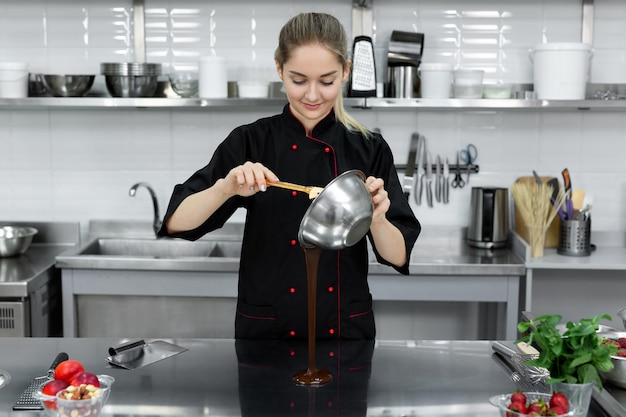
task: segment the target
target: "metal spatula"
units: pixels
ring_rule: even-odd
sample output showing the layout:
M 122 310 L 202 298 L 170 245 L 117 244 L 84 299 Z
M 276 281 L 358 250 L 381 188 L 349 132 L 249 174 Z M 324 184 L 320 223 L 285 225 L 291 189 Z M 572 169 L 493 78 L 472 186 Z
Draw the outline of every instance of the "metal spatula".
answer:
M 54 372 L 56 367 L 62 362 L 69 359 L 68 353 L 60 352 L 56 357 L 50 366 L 46 374 L 32 379 L 24 391 L 13 406 L 13 410 L 43 410 L 40 400 L 36 399 L 33 395 L 43 383 L 54 378 Z

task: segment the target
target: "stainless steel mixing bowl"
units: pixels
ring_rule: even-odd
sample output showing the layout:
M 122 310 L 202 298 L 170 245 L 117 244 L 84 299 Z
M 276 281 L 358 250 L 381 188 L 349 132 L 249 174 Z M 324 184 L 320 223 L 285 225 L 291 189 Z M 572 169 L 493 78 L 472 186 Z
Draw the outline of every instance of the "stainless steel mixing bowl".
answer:
M 615 356 L 611 356 L 611 361 L 615 367 L 608 372 L 600 372 L 600 374 L 605 380 L 614 385 L 623 389 L 626 389 L 626 357 Z M 598 334 L 601 338 L 605 338 L 615 340 L 626 337 L 626 332 L 614 331 L 599 331 Z
M 94 83 L 95 75 L 66 75 L 44 74 L 37 74 L 36 78 L 40 80 L 46 91 L 56 97 L 80 97 L 85 95 L 90 90 Z
M 161 73 L 161 65 L 157 63 L 101 63 L 101 72 L 105 77 L 105 81 L 108 92 L 114 97 L 153 97 L 156 91 L 158 83 L 158 77 Z
M 370 227 L 373 213 L 372 197 L 365 185 L 365 175 L 360 170 L 351 170 L 343 173 L 328 184 L 313 201 L 305 213 L 301 222 L 298 235 L 300 244 L 304 247 L 319 247 L 325 249 L 336 250 L 352 246 L 365 236 Z
M 8 257 L 21 255 L 27 250 L 31 243 L 34 236 L 38 231 L 37 229 L 30 227 L 21 227 L 5 226 L 0 228 L 0 257 Z

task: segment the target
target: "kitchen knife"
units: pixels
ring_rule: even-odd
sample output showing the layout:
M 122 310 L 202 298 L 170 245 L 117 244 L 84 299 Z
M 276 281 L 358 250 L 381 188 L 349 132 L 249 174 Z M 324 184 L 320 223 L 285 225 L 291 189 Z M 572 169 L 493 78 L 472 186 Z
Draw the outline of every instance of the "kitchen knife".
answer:
M 442 196 L 443 202 L 444 204 L 448 204 L 449 200 L 449 186 L 450 188 L 449 179 L 449 165 L 448 158 L 446 158 L 444 162 L 443 169 L 443 181 Z
M 424 185 L 424 177 L 425 173 L 424 160 L 426 149 L 426 144 L 424 136 L 418 134 L 418 140 L 416 162 L 416 169 L 417 175 L 415 185 L 415 202 L 420 206 Z
M 425 173 L 426 187 L 426 195 L 428 207 L 433 207 L 433 192 L 432 187 L 433 177 L 432 164 L 430 152 L 426 152 L 425 170 L 426 174 Z
M 435 198 L 437 202 L 441 202 L 442 198 L 443 179 L 441 158 L 438 154 L 436 158 L 435 170 L 436 174 L 435 181 Z
M 415 180 L 413 176 L 414 175 L 416 158 L 417 153 L 418 149 L 419 135 L 418 133 L 414 133 L 411 138 L 409 153 L 408 159 L 403 182 L 403 186 L 404 194 L 408 200 L 410 193 L 413 189 Z

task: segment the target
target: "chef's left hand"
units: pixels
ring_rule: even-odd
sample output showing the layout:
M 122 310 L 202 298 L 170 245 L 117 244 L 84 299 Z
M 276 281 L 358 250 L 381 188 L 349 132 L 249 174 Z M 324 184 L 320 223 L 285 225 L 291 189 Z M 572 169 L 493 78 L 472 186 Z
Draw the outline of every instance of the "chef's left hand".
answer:
M 386 219 L 386 213 L 390 206 L 390 201 L 388 197 L 388 194 L 384 187 L 384 182 L 382 179 L 371 176 L 366 179 L 365 184 L 372 197 L 374 208 L 372 220 L 373 223 Z

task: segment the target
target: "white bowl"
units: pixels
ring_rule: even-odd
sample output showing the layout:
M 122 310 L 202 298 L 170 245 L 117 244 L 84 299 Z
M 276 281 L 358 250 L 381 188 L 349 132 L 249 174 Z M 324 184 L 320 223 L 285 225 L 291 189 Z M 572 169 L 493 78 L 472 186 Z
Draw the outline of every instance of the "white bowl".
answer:
M 238 96 L 241 98 L 267 98 L 269 93 L 269 83 L 249 82 L 243 82 L 239 81 L 238 84 Z

